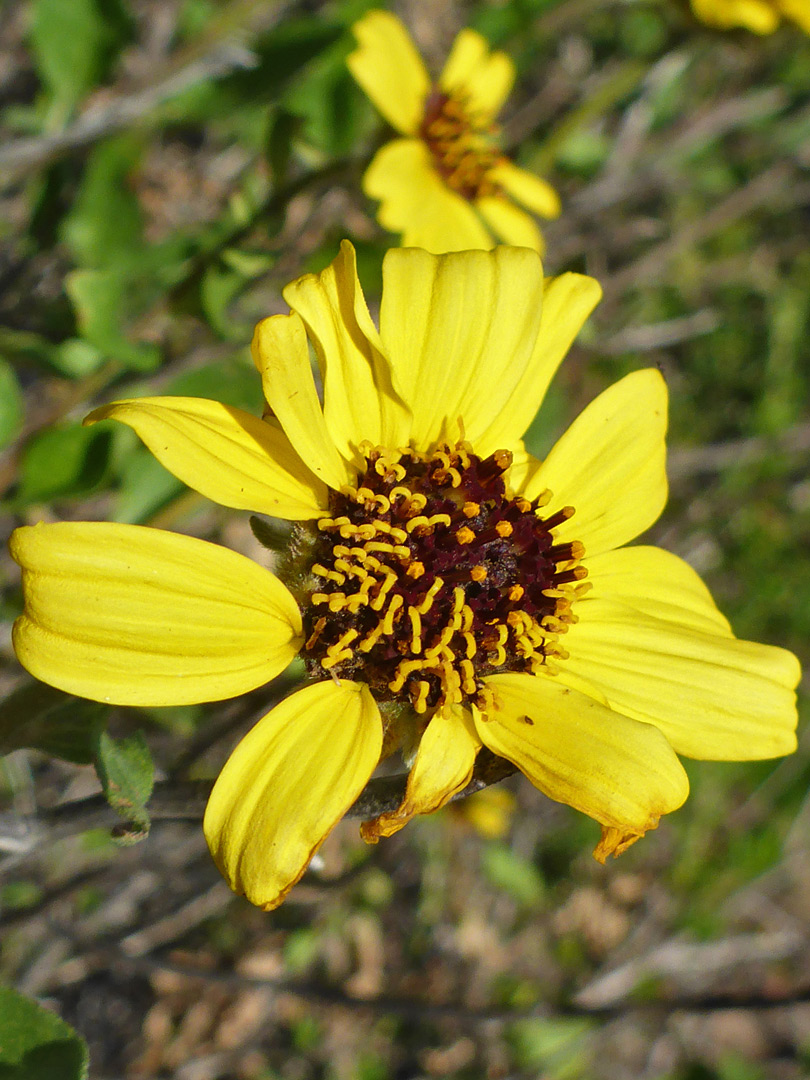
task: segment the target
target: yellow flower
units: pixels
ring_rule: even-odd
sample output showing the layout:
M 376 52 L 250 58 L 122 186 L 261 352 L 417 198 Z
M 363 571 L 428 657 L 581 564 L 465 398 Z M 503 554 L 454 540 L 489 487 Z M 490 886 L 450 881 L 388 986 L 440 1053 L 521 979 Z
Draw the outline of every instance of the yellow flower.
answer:
M 773 33 L 778 27 L 783 17 L 794 20 L 805 32 L 810 34 L 810 0 L 691 0 L 693 11 L 698 18 L 709 25 L 724 29 L 743 27 L 761 35 Z
M 545 281 L 538 254 L 521 247 L 434 256 L 418 249 L 393 250 L 386 257 L 379 331 L 372 322 L 356 274 L 354 249 L 347 242 L 327 270 L 295 281 L 283 291 L 293 313 L 266 318 L 257 328 L 252 347 L 268 406 L 265 420 L 208 399 L 162 397 L 120 401 L 93 411 L 89 423 L 112 417 L 132 427 L 167 469 L 201 493 L 224 505 L 295 521 L 278 577 L 240 554 L 194 538 L 133 525 L 65 522 L 16 529 L 10 551 L 22 567 L 26 608 L 13 629 L 17 656 L 34 675 L 71 693 L 124 705 L 168 705 L 224 699 L 272 680 L 299 651 L 311 680 L 264 716 L 234 750 L 214 786 L 203 824 L 214 859 L 233 888 L 267 909 L 281 902 L 329 831 L 357 798 L 381 758 L 401 746 L 413 760 L 403 804 L 362 827 L 367 840 L 393 833 L 415 814 L 434 811 L 467 785 L 481 747 L 515 764 L 543 792 L 592 816 L 604 827 L 597 858 L 622 850 L 685 800 L 689 784 L 676 754 L 705 759 L 762 759 L 794 750 L 796 658 L 782 649 L 736 640 L 696 573 L 677 557 L 653 546 L 622 547 L 655 522 L 665 503 L 666 387 L 657 370 L 639 370 L 610 387 L 585 409 L 542 462 L 530 458 L 521 441 L 565 352 L 600 296 L 596 281 L 573 273 Z M 321 367 L 323 407 L 309 363 L 310 343 Z
M 434 85 L 402 22 L 391 13 L 375 10 L 362 17 L 352 28 L 360 46 L 347 59 L 352 74 L 388 122 L 405 137 L 392 140 L 377 153 L 363 179 L 364 192 L 381 202 L 377 218 L 386 229 L 402 233 L 402 244 L 438 252 L 493 248 L 493 234 L 507 243 L 542 251 L 542 237 L 533 219 L 521 206 L 550 219 L 560 215 L 558 194 L 545 181 L 511 163 L 494 146 L 495 119 L 511 89 L 515 73 L 511 60 L 502 52 L 491 53 L 483 36 L 466 28 L 457 37 L 438 83 Z

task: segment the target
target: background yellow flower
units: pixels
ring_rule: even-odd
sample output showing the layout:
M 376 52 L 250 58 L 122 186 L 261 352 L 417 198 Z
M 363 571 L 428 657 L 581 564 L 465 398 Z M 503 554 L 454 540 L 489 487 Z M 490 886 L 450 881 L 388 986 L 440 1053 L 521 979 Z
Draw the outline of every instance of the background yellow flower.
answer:
M 371 11 L 352 27 L 359 46 L 347 59 L 352 74 L 390 124 L 403 135 L 377 152 L 362 181 L 367 195 L 380 201 L 378 219 L 388 230 L 402 233 L 402 244 L 438 252 L 491 247 L 498 241 L 542 250 L 542 235 L 527 210 L 550 219 L 560 214 L 559 197 L 547 182 L 513 164 L 497 149 L 494 139 L 495 119 L 511 89 L 515 74 L 512 62 L 503 52 L 491 52 L 483 36 L 467 28 L 458 35 L 438 81 L 434 85 L 407 31 L 397 17 L 385 11 Z
M 775 31 L 783 18 L 792 20 L 807 33 L 810 33 L 810 3 L 806 0 L 691 0 L 693 10 L 698 17 L 709 25 L 724 29 L 743 27 L 759 34 L 769 34 Z

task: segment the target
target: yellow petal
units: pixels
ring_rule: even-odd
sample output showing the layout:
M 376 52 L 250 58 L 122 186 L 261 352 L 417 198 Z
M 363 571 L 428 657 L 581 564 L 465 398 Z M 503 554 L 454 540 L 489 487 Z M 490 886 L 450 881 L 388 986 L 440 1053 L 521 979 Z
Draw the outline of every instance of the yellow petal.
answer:
M 527 213 L 502 196 L 498 195 L 476 199 L 475 206 L 489 227 L 502 242 L 516 246 L 526 247 L 536 251 L 542 255 L 544 251 L 544 245 L 540 231 L 535 223 Z
M 10 540 L 10 553 L 23 569 L 24 613 L 14 625 L 14 648 L 21 663 L 38 678 L 68 692 L 96 700 L 126 705 L 175 705 L 218 700 L 244 693 L 272 679 L 288 665 L 302 644 L 301 617 L 293 597 L 276 577 L 244 556 L 202 540 L 134 525 L 66 522 L 15 529 Z
M 565 647 L 570 655 L 563 667 L 590 680 L 605 693 L 612 707 L 629 716 L 658 726 L 678 753 L 699 759 L 754 760 L 780 756 L 795 750 L 796 707 L 794 689 L 801 674 L 797 659 L 786 650 L 700 630 L 647 615 L 620 603 L 597 599 L 576 605 L 580 620 L 565 636 Z
M 305 327 L 300 317 L 295 313 L 288 315 L 275 315 L 261 321 L 255 329 L 251 348 L 255 364 L 261 375 L 265 399 L 293 446 L 314 473 L 335 490 L 349 482 L 353 474 L 345 460 L 340 456 L 328 431 L 317 393 L 311 368 Z
M 575 609 L 581 619 L 588 620 L 588 605 L 594 600 L 612 600 L 632 607 L 640 612 L 684 627 L 728 637 L 734 637 L 728 621 L 717 608 L 708 589 L 699 576 L 685 561 L 662 549 L 648 546 L 640 546 L 620 549 L 585 559 L 591 589 Z
M 507 475 L 508 485 L 508 492 L 510 496 L 520 494 L 531 481 L 542 463 L 526 451 L 522 439 L 512 441 L 511 445 L 507 445 L 508 433 L 503 439 L 498 436 L 493 440 L 488 433 L 478 439 L 475 450 L 483 456 L 489 452 L 502 446 L 513 450 L 513 462 Z M 497 426 L 492 424 L 493 429 Z
M 501 158 L 490 172 L 489 179 L 498 184 L 511 196 L 528 209 L 544 218 L 553 219 L 559 216 L 562 208 L 558 194 L 548 182 L 528 171 L 520 168 L 506 158 Z
M 414 416 L 412 437 L 418 449 L 424 449 L 443 436 L 457 438 L 459 416 L 473 446 L 505 406 L 527 367 L 540 324 L 543 283 L 541 263 L 536 253 L 525 249 L 500 247 L 491 252 L 467 251 L 438 257 L 416 249 L 388 251 L 383 264 L 383 292 L 380 318 L 382 339 L 403 398 L 411 405 Z
M 460 707 L 453 707 L 446 712 L 438 711 L 432 718 L 422 736 L 415 761 L 409 775 L 404 800 L 398 808 L 362 825 L 361 832 L 366 842 L 376 842 L 379 838 L 392 835 L 407 824 L 414 815 L 431 813 L 437 810 L 468 784 L 472 776 L 476 756 L 481 744 L 469 713 Z
M 353 25 L 353 32 L 358 42 L 358 48 L 347 57 L 347 64 L 355 79 L 388 122 L 403 134 L 417 133 L 423 117 L 425 99 L 430 89 L 430 79 L 423 63 L 407 31 L 399 19 L 389 12 L 374 9 Z
M 544 285 L 540 326 L 533 352 L 524 374 L 514 389 L 508 402 L 480 439 L 481 452 L 486 455 L 501 447 L 512 449 L 511 439 L 516 431 L 522 435 L 532 422 L 544 398 L 551 380 L 575 338 L 603 294 L 596 279 L 573 273 L 566 273 L 554 278 L 546 278 Z M 520 476 L 513 465 L 511 482 L 515 489 L 529 482 L 529 475 L 539 463 L 532 459 L 533 465 Z
M 408 411 L 394 391 L 388 364 L 380 349 L 379 336 L 369 314 L 357 275 L 355 250 L 348 241 L 344 241 L 336 259 L 322 273 L 306 275 L 287 286 L 282 293 L 290 306 L 302 319 L 313 342 L 323 374 L 324 396 L 323 414 L 329 434 L 343 457 L 359 465 L 363 462 L 356 447 L 362 440 L 369 440 L 376 445 L 397 446 L 407 443 L 410 423 Z
M 658 729 L 619 714 L 591 698 L 558 683 L 551 677 L 509 674 L 488 677 L 484 683 L 495 695 L 497 708 L 485 719 L 473 713 L 480 739 L 495 753 L 510 760 L 547 796 L 584 812 L 628 841 L 657 826 L 660 816 L 680 807 L 688 795 L 688 779 L 672 748 Z
M 376 154 L 363 178 L 363 189 L 369 197 L 380 200 L 377 218 L 384 228 L 402 234 L 402 246 L 423 248 L 435 253 L 471 249 L 490 249 L 494 242 L 470 203 L 449 188 L 434 169 L 430 153 L 425 144 L 418 139 L 396 139 L 386 145 Z
M 490 53 L 488 41 L 472 29 L 463 29 L 456 38 L 439 80 L 440 88 L 448 93 L 457 94 L 483 122 L 492 121 L 500 110 L 511 90 L 515 76 L 514 65 L 507 55 L 499 51 Z
M 85 425 L 108 419 L 116 419 L 131 427 L 161 463 L 185 484 L 221 505 L 248 510 L 290 520 L 312 519 L 322 514 L 327 498 L 326 486 L 301 461 L 283 432 L 242 410 L 206 399 L 179 397 L 146 397 L 115 402 L 96 409 L 85 418 Z
M 204 817 L 204 830 L 213 857 L 231 888 L 265 910 L 278 906 L 305 871 L 317 848 L 359 795 L 379 760 L 382 744 L 382 724 L 377 707 L 367 687 L 351 682 L 330 680 L 305 687 L 282 702 L 258 722 L 233 751 L 214 785 Z
M 692 7 L 698 18 L 710 25 L 725 29 L 736 27 L 743 27 L 762 35 L 773 33 L 779 26 L 779 16 L 772 6 L 762 0 L 692 0 Z
M 580 414 L 554 447 L 524 491 L 529 499 L 548 488 L 554 496 L 544 511 L 548 515 L 567 505 L 575 507 L 575 515 L 554 530 L 558 542 L 582 541 L 589 557 L 629 542 L 655 522 L 666 503 L 665 438 L 667 419 L 667 388 L 658 370 L 645 369 L 632 373 L 607 389 Z
M 778 0 L 778 5 L 783 15 L 795 21 L 801 29 L 810 35 L 810 4 L 805 0 Z

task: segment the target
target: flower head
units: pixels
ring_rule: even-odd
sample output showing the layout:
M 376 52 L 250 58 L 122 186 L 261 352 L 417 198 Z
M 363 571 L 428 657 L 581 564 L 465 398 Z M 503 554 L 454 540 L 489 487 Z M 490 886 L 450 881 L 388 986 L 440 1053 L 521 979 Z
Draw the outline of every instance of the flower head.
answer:
M 385 145 L 374 158 L 362 181 L 367 194 L 381 202 L 377 217 L 383 226 L 402 235 L 402 245 L 421 247 L 436 253 L 467 249 L 490 249 L 495 242 L 493 235 L 508 243 L 541 250 L 543 240 L 533 219 L 522 207 L 549 219 L 558 216 L 561 208 L 557 194 L 545 181 L 511 163 L 494 145 L 495 119 L 511 89 L 515 73 L 512 62 L 503 52 L 491 52 L 483 36 L 466 28 L 457 37 L 437 83 L 433 84 L 405 27 L 395 15 L 375 9 L 353 25 L 359 47 L 347 58 L 351 72 L 382 114 L 402 136 Z
M 773 33 L 778 27 L 782 18 L 791 19 L 804 31 L 810 35 L 810 2 L 806 0 L 691 0 L 693 10 L 696 16 L 708 25 L 724 29 L 742 27 L 762 35 Z
M 232 887 L 265 908 L 280 903 L 327 834 L 359 795 L 381 758 L 399 749 L 412 764 L 402 804 L 362 826 L 367 840 L 391 834 L 416 814 L 434 811 L 467 785 L 481 748 L 516 765 L 543 792 L 590 815 L 603 826 L 597 858 L 620 852 L 685 800 L 689 785 L 677 755 L 721 759 L 766 758 L 794 750 L 796 658 L 782 649 L 736 640 L 696 573 L 675 556 L 652 546 L 622 547 L 655 522 L 665 503 L 666 387 L 657 370 L 638 370 L 609 388 L 587 407 L 542 462 L 529 457 L 521 441 L 566 350 L 600 295 L 594 280 L 571 273 L 545 281 L 537 253 L 516 247 L 433 256 L 413 248 L 386 255 L 379 332 L 372 322 L 356 274 L 353 248 L 346 242 L 331 267 L 293 282 L 284 292 L 292 311 L 260 322 L 252 344 L 268 407 L 263 420 L 210 400 L 164 397 L 122 401 L 96 409 L 87 422 L 111 418 L 132 426 L 163 464 L 197 491 L 224 504 L 294 521 L 292 541 L 275 575 L 249 559 L 201 540 L 121 523 L 61 523 L 21 528 L 12 536 L 11 552 L 22 567 L 26 609 L 14 627 L 16 654 L 33 674 L 72 693 L 122 704 L 172 704 L 216 700 L 251 690 L 272 678 L 300 651 L 310 680 L 264 716 L 237 746 L 215 784 L 203 824 L 214 858 Z M 310 369 L 309 342 L 321 368 L 323 405 Z

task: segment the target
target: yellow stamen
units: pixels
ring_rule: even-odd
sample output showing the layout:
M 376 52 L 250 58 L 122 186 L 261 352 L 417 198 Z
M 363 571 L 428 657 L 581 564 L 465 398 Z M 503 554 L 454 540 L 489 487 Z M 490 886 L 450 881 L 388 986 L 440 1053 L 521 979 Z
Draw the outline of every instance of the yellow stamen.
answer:
M 445 513 L 440 513 L 431 516 L 429 519 L 429 523 L 433 528 L 440 525 L 447 526 L 451 525 L 451 519 L 449 515 Z
M 419 653 L 422 647 L 421 636 L 421 617 L 417 609 L 412 606 L 408 606 L 408 616 L 411 622 L 412 630 L 412 635 L 411 648 L 414 653 Z
M 405 527 L 408 533 L 412 533 L 417 529 L 429 528 L 429 519 L 423 515 L 419 515 L 408 520 Z
M 426 614 L 432 606 L 434 599 L 445 583 L 441 577 L 436 578 L 426 593 L 421 603 L 417 607 L 417 611 L 422 615 Z
M 397 576 L 393 571 L 388 570 L 385 578 L 381 585 L 378 593 L 370 603 L 372 610 L 379 611 L 384 607 L 388 593 L 396 582 Z
M 425 680 L 420 680 L 417 684 L 417 693 L 415 699 L 413 699 L 413 708 L 419 714 L 424 713 L 427 709 L 427 699 L 430 689 L 429 683 Z
M 383 630 L 384 634 L 389 635 L 393 633 L 395 616 L 398 611 L 404 604 L 403 597 L 399 594 L 395 594 L 391 599 L 383 621 Z

